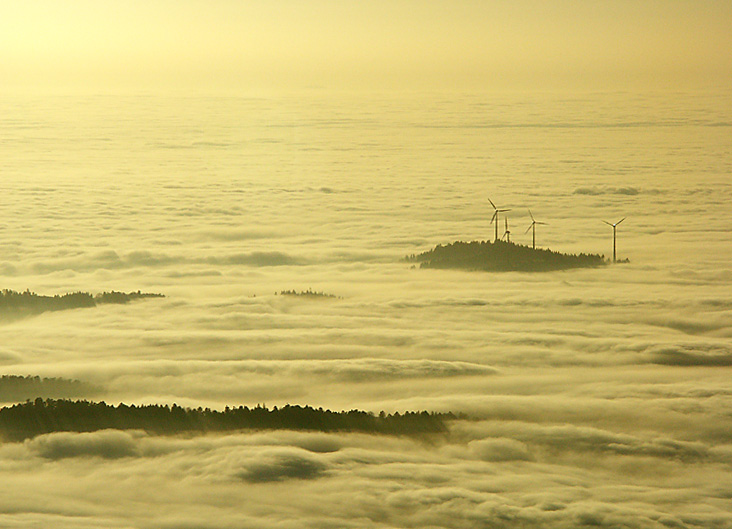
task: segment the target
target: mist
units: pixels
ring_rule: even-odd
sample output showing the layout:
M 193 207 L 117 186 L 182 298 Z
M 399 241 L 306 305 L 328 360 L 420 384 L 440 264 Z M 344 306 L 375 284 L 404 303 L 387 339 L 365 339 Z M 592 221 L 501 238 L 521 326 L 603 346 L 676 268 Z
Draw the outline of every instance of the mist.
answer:
M 73 292 L 151 292 L 165 295 L 112 304 L 3 316 L 1 358 L 6 406 L 38 397 L 101 400 L 112 406 L 251 407 L 309 406 L 337 411 L 454 413 L 446 432 L 424 437 L 355 432 L 257 431 L 167 433 L 143 428 L 49 432 L 0 445 L 5 489 L 0 510 L 3 526 L 110 527 L 293 527 L 305 525 L 364 527 L 514 527 L 521 524 L 543 527 L 724 527 L 729 525 L 731 328 L 730 270 L 729 93 L 630 96 L 608 93 L 569 99 L 553 96 L 344 96 L 337 100 L 311 95 L 268 99 L 132 98 L 50 99 L 20 96 L 5 107 L 2 195 L 5 214 L 0 238 L 2 287 L 51 297 Z M 515 243 L 531 245 L 529 207 L 539 221 L 536 246 L 564 252 L 612 254 L 612 222 L 628 217 L 617 229 L 618 265 L 550 272 L 491 272 L 418 269 L 404 258 L 456 240 L 493 240 L 490 199 L 507 206 Z
M 732 526 L 732 377 L 732 179 L 729 4 L 722 2 L 457 2 L 230 2 L 166 1 L 115 3 L 35 1 L 0 6 L 0 201 L 0 418 L 0 526 L 77 528 L 536 527 L 551 529 L 590 527 L 720 529 Z M 406 258 L 460 241 L 494 241 L 491 199 L 503 209 L 515 244 L 532 246 L 532 218 L 536 219 L 536 247 L 566 254 L 599 254 L 607 261 L 602 266 L 537 272 L 423 268 Z M 224 422 L 243 409 L 361 417 L 371 428 L 285 423 Z M 413 416 L 440 418 L 440 429 L 373 427 Z M 611 224 L 619 221 L 615 265 Z
M 240 2 L 187 0 L 133 1 L 114 7 L 87 0 L 36 0 L 1 6 L 0 47 L 4 52 L 2 71 L 6 89 L 23 92 L 110 93 L 188 93 L 265 95 L 273 91 L 334 90 L 407 90 L 420 89 L 508 91 L 542 89 L 568 90 L 713 88 L 730 84 L 732 71 L 728 25 L 732 12 L 726 2 L 597 2 L 520 0 L 507 5 L 503 2 L 467 0 L 451 4 L 433 0 L 388 2 L 348 3 L 325 0 L 303 3 L 290 0 Z

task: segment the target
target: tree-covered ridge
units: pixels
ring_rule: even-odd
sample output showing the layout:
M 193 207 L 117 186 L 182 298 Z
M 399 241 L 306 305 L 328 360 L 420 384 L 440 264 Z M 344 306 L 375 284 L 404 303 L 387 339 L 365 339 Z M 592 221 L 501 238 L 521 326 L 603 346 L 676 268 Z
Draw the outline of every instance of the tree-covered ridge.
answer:
M 164 294 L 144 293 L 140 291 L 127 293 L 114 291 L 100 293 L 95 295 L 85 292 L 75 292 L 52 296 L 40 295 L 28 290 L 20 292 L 3 288 L 0 292 L 0 314 L 12 314 L 18 316 L 39 314 L 43 312 L 82 308 L 94 307 L 100 304 L 124 304 L 137 299 L 164 297 Z
M 320 291 L 314 291 L 310 289 L 304 291 L 286 290 L 279 291 L 279 295 L 286 296 L 290 296 L 312 298 L 338 298 L 335 295 Z
M 419 267 L 441 269 L 454 268 L 489 271 L 547 271 L 586 267 L 597 267 L 607 264 L 603 256 L 596 254 L 566 254 L 546 249 L 537 249 L 498 240 L 494 242 L 482 241 L 463 242 L 457 241 L 447 245 L 438 245 L 434 249 L 415 255 L 408 256 L 407 261 L 421 263 Z
M 1 375 L 0 380 L 0 401 L 7 402 L 21 402 L 38 397 L 51 398 L 76 398 L 88 396 L 99 391 L 94 386 L 78 380 L 62 378 L 43 378 L 34 376 Z
M 192 432 L 275 429 L 305 430 L 326 432 L 335 431 L 347 431 L 380 434 L 413 435 L 446 432 L 446 420 L 456 418 L 453 414 L 430 413 L 425 411 L 375 415 L 364 411 L 356 410 L 337 412 L 305 406 L 291 405 L 271 409 L 261 406 L 251 408 L 242 406 L 221 411 L 200 408 L 194 409 L 177 406 L 157 405 L 138 406 L 122 404 L 115 406 L 100 402 L 42 399 L 0 408 L 0 435 L 7 440 L 17 441 L 52 432 L 87 432 L 109 429 L 127 430 L 132 429 L 143 430 L 156 434 L 172 434 Z

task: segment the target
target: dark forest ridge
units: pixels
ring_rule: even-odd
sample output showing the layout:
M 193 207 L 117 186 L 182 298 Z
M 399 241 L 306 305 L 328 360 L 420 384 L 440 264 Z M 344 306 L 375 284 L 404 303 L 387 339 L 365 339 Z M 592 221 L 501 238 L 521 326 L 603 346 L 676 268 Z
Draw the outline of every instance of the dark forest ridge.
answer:
M 447 245 L 438 245 L 434 249 L 415 255 L 407 256 L 407 261 L 420 263 L 421 268 L 451 269 L 449 268 L 489 271 L 520 271 L 537 272 L 589 267 L 599 267 L 607 264 L 603 256 L 596 254 L 566 254 L 546 249 L 538 249 L 498 240 L 494 242 L 484 241 L 473 241 L 469 242 L 457 241 Z
M 0 380 L 0 400 L 6 402 L 22 402 L 28 399 L 39 397 L 50 398 L 76 398 L 87 397 L 99 391 L 95 386 L 75 379 L 59 378 L 43 378 L 35 376 L 1 375 Z
M 34 315 L 49 311 L 55 311 L 82 308 L 94 307 L 100 304 L 125 304 L 135 300 L 147 298 L 163 298 L 164 294 L 144 293 L 140 291 L 127 293 L 114 291 L 100 293 L 95 295 L 85 292 L 75 292 L 52 296 L 40 295 L 28 290 L 21 292 L 5 289 L 0 292 L 0 314 L 17 316 Z
M 311 288 L 305 291 L 285 290 L 280 291 L 279 295 L 285 296 L 289 296 L 311 298 L 328 298 L 333 299 L 338 298 L 338 296 L 324 292 L 320 291 L 313 291 Z
M 57 400 L 37 398 L 33 401 L 0 408 L 0 437 L 10 441 L 18 441 L 39 435 L 56 432 L 89 432 L 107 429 L 130 430 L 143 430 L 156 434 L 172 434 L 194 432 L 276 429 L 303 430 L 324 432 L 343 431 L 398 435 L 416 435 L 447 432 L 445 421 L 456 418 L 453 414 L 431 413 L 425 411 L 375 415 L 364 411 L 356 410 L 337 412 L 293 405 L 269 409 L 263 406 L 230 408 L 220 411 L 200 408 L 194 409 L 177 406 L 157 405 L 140 406 L 121 404 L 117 406 L 83 400 Z

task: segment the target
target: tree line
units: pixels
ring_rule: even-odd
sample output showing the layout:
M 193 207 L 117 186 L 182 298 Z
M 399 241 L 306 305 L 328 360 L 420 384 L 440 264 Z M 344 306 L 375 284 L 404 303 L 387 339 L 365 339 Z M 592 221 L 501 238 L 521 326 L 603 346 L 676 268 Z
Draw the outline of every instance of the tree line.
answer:
M 314 298 L 337 298 L 337 296 L 332 294 L 327 293 L 322 291 L 313 291 L 311 288 L 305 291 L 285 290 L 280 291 L 278 295 L 287 296 L 309 297 Z
M 603 256 L 596 254 L 567 254 L 545 249 L 536 249 L 526 246 L 498 240 L 494 242 L 484 241 L 475 241 L 469 242 L 457 241 L 447 245 L 439 245 L 431 250 L 418 254 L 412 254 L 405 259 L 409 262 L 419 262 L 421 268 L 454 268 L 489 271 L 547 271 L 586 267 L 597 267 L 607 264 Z
M 35 376 L 1 375 L 0 380 L 0 401 L 9 402 L 20 402 L 36 397 L 75 398 L 89 396 L 99 390 L 87 383 L 72 379 L 54 377 L 50 378 Z
M 414 435 L 447 432 L 446 421 L 457 417 L 451 413 L 437 413 L 424 411 L 387 414 L 383 412 L 375 414 L 359 410 L 342 411 L 338 412 L 309 406 L 289 405 L 270 408 L 260 405 L 251 408 L 244 406 L 226 408 L 222 411 L 205 408 L 185 408 L 175 404 L 171 406 L 158 404 L 137 406 L 122 403 L 116 406 L 87 400 L 44 399 L 40 398 L 0 409 L 0 433 L 6 440 L 17 441 L 52 432 L 90 432 L 104 429 L 143 430 L 156 434 L 243 430 L 282 429 L 328 432 L 340 431 L 400 435 Z
M 124 304 L 139 299 L 164 297 L 164 294 L 146 293 L 140 291 L 127 293 L 115 291 L 104 292 L 93 295 L 88 292 L 81 291 L 51 296 L 40 295 L 29 290 L 21 292 L 3 288 L 0 292 L 0 313 L 10 314 L 16 316 L 39 314 L 48 311 L 55 311 L 82 308 L 94 307 L 100 304 Z

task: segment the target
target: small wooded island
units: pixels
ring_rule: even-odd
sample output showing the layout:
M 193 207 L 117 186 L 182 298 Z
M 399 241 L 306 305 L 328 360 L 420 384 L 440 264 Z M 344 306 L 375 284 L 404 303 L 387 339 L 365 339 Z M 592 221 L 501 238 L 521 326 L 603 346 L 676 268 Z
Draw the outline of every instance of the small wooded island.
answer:
M 473 241 L 469 242 L 457 241 L 447 245 L 439 245 L 431 250 L 418 254 L 410 255 L 405 259 L 409 262 L 420 263 L 421 268 L 478 270 L 485 271 L 518 271 L 537 272 L 561 270 L 575 268 L 599 267 L 608 264 L 602 255 L 594 254 L 567 254 L 545 249 L 537 249 L 500 240 L 492 241 Z
M 126 304 L 132 301 L 149 298 L 164 298 L 164 294 L 140 292 L 142 291 L 125 293 L 116 291 L 104 292 L 94 295 L 87 292 L 75 292 L 52 296 L 40 295 L 29 290 L 21 292 L 3 288 L 0 292 L 0 317 L 6 316 L 19 317 L 41 314 L 43 312 L 95 307 L 101 304 Z

